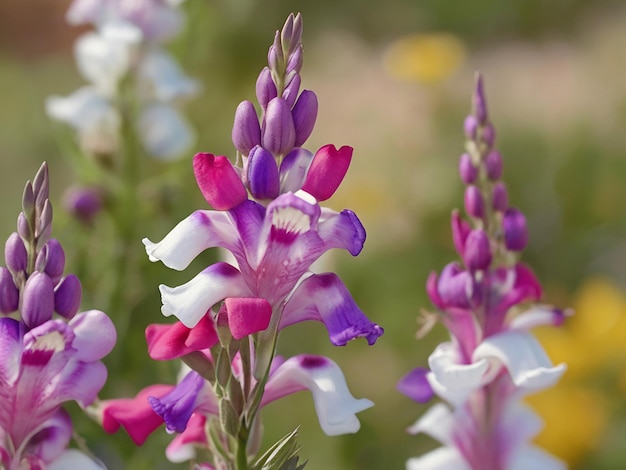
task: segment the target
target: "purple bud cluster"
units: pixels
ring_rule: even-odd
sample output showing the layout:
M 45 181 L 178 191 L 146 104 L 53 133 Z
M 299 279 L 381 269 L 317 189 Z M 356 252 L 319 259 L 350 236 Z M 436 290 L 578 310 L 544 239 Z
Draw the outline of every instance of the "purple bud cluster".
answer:
M 318 102 L 316 94 L 310 90 L 300 91 L 301 84 L 302 52 L 302 19 L 300 14 L 290 14 L 281 31 L 277 31 L 268 53 L 268 65 L 260 72 L 256 84 L 256 94 L 260 113 L 251 101 L 243 101 L 236 109 L 232 134 L 232 140 L 235 147 L 244 160 L 243 179 L 246 186 L 254 198 L 262 200 L 276 198 L 281 191 L 279 180 L 283 179 L 287 172 L 281 165 L 286 164 L 290 167 L 303 154 L 301 148 L 313 131 L 318 111 Z M 313 155 L 308 155 L 309 163 Z
M 519 211 L 509 206 L 507 188 L 501 180 L 503 169 L 502 154 L 495 147 L 495 129 L 490 121 L 481 77 L 478 77 L 475 92 L 472 100 L 473 108 L 472 113 L 465 119 L 464 130 L 467 138 L 466 151 L 459 157 L 459 170 L 460 178 L 466 186 L 464 198 L 465 213 L 473 220 L 475 228 L 465 242 L 465 249 L 461 254 L 469 270 L 488 268 L 491 261 L 498 253 L 523 251 L 528 239 L 525 216 Z
M 47 167 L 44 162 L 33 182 L 27 182 L 22 199 L 22 210 L 18 217 L 17 227 L 18 231 L 11 234 L 5 244 L 5 267 L 0 267 L 0 313 L 8 315 L 18 311 L 24 325 L 30 330 L 52 319 L 54 312 L 68 319 L 72 318 L 78 311 L 82 293 L 80 281 L 74 274 L 63 276 L 65 265 L 65 253 L 59 241 L 50 237 L 52 226 L 52 207 L 49 201 L 49 183 Z

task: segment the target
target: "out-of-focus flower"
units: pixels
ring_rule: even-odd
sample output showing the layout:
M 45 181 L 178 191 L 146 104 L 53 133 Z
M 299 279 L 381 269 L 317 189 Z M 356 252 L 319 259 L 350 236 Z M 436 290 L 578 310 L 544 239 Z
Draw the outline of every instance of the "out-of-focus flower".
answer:
M 6 267 L 0 267 L 0 311 L 5 315 L 0 320 L 0 465 L 6 469 L 31 468 L 68 468 L 73 463 L 83 468 L 101 468 L 98 464 L 77 451 L 65 450 L 72 436 L 72 422 L 62 406 L 65 402 L 74 400 L 83 408 L 93 402 L 106 380 L 107 374 L 106 368 L 100 360 L 112 350 L 116 340 L 116 331 L 111 321 L 103 312 L 95 310 L 78 313 L 82 291 L 79 279 L 73 274 L 63 275 L 65 267 L 65 254 L 59 242 L 51 237 L 52 209 L 48 199 L 49 183 L 47 168 L 44 164 L 32 183 L 27 183 L 22 200 L 23 211 L 18 215 L 18 230 L 9 237 L 5 246 Z
M 614 377 L 616 384 L 609 390 L 616 390 L 626 377 L 623 371 L 626 364 L 626 295 L 609 279 L 597 277 L 588 280 L 582 285 L 575 298 L 573 305 L 575 314 L 569 318 L 564 327 L 559 329 L 538 328 L 536 333 L 545 345 L 548 352 L 555 360 L 567 361 L 570 372 L 565 377 L 563 386 L 545 391 L 527 399 L 546 421 L 547 427 L 537 436 L 537 442 L 572 465 L 579 463 L 584 457 L 597 448 L 608 421 L 610 403 L 614 400 L 623 401 L 623 395 L 616 396 L 600 386 L 594 387 L 593 380 L 606 381 L 605 374 Z
M 431 84 L 442 81 L 459 69 L 465 60 L 465 47 L 459 38 L 450 33 L 438 32 L 431 33 L 417 33 L 399 38 L 389 47 L 384 56 L 384 64 L 389 74 L 398 79 Z

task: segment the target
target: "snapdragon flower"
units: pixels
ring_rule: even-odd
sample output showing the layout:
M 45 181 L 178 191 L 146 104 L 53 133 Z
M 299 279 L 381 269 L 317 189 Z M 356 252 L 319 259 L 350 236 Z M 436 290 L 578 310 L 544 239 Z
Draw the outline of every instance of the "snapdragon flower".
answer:
M 429 357 L 428 368 L 417 368 L 405 376 L 398 385 L 400 391 L 418 402 L 426 402 L 436 395 L 445 401 L 432 407 L 409 429 L 410 433 L 426 433 L 442 443 L 443 447 L 407 462 L 407 469 L 485 470 L 564 469 L 564 463 L 529 442 L 543 426 L 539 417 L 522 402 L 523 397 L 554 385 L 565 371 L 565 364 L 554 366 L 529 329 L 539 325 L 560 325 L 564 319 L 564 311 L 538 303 L 542 295 L 541 285 L 530 268 L 518 261 L 518 255 L 526 247 L 528 236 L 525 215 L 509 205 L 507 191 L 502 180 L 502 156 L 494 147 L 495 131 L 489 119 L 483 88 L 482 77 L 478 76 L 473 97 L 473 112 L 465 120 L 466 148 L 459 161 L 459 173 L 466 186 L 464 201 L 468 222 L 456 210 L 452 215 L 452 233 L 455 247 L 462 261 L 450 263 L 438 274 L 431 274 L 427 283 L 427 294 L 438 311 L 434 316 L 444 324 L 451 334 L 451 340 L 440 344 Z
M 29 469 L 59 469 L 72 468 L 101 469 L 101 465 L 84 454 L 67 448 L 72 435 L 72 424 L 69 416 L 62 406 L 67 401 L 75 401 L 83 408 L 91 404 L 106 381 L 107 371 L 100 359 L 111 351 L 116 341 L 115 329 L 110 319 L 101 311 L 93 310 L 78 313 L 81 297 L 81 283 L 74 274 L 63 275 L 65 264 L 64 250 L 56 239 L 50 238 L 52 225 L 52 209 L 48 199 L 49 179 L 45 163 L 32 182 L 27 183 L 22 201 L 23 210 L 18 217 L 17 231 L 8 238 L 4 251 L 6 267 L 0 267 L 0 349 L 2 356 L 0 363 L 0 467 L 8 470 Z
M 196 463 L 202 468 L 280 468 L 297 458 L 293 432 L 257 460 L 262 431 L 259 409 L 286 395 L 306 389 L 311 391 L 322 430 L 329 435 L 358 432 L 360 424 L 355 414 L 373 405 L 370 400 L 353 398 L 338 365 L 328 358 L 304 354 L 286 359 L 276 355 L 278 333 L 292 324 L 308 320 L 321 321 L 328 331 L 331 343 L 340 347 L 361 336 L 373 345 L 384 330 L 366 317 L 336 273 L 313 273 L 310 266 L 330 249 L 339 248 L 357 256 L 365 243 L 365 231 L 357 216 L 349 209 L 339 212 L 320 206 L 320 201 L 330 198 L 344 177 L 352 155 L 351 147 L 324 146 L 314 154 L 300 147 L 311 133 L 317 112 L 317 99 L 312 91 L 299 92 L 302 57 L 302 17 L 290 14 L 282 30 L 277 32 L 268 54 L 269 66 L 262 71 L 256 86 L 263 115 L 260 122 L 253 104 L 245 101 L 237 108 L 232 135 L 241 168 L 232 164 L 226 157 L 201 152 L 194 157 L 193 166 L 199 189 L 214 210 L 197 210 L 179 224 L 158 243 L 143 239 L 149 259 L 177 270 L 184 270 L 199 254 L 212 247 L 229 252 L 230 260 L 213 263 L 180 287 L 160 286 L 163 315 L 176 317 L 176 324 L 151 324 L 146 331 L 149 354 L 155 360 L 181 359 L 190 369 L 175 387 L 163 385 L 143 391 L 134 399 L 112 400 L 101 404 L 102 423 L 110 433 L 124 426 L 137 444 L 142 442 L 163 422 L 169 432 L 179 433 L 165 454 L 172 460 L 195 459 L 195 448 L 209 449 L 214 462 Z
M 183 24 L 183 15 L 174 3 L 155 0 L 136 1 L 122 0 L 76 0 L 69 9 L 66 19 L 73 24 L 92 23 L 97 29 L 83 34 L 76 42 L 75 53 L 78 69 L 89 84 L 66 97 L 52 96 L 46 102 L 46 110 L 50 117 L 72 126 L 77 132 L 80 146 L 89 153 L 100 155 L 113 155 L 122 145 L 122 126 L 129 125 L 133 126 L 145 150 L 155 158 L 167 160 L 179 157 L 187 150 L 194 140 L 193 130 L 173 105 L 198 93 L 198 84 L 184 74 L 176 62 L 160 44 L 178 33 Z M 129 94 L 136 94 L 138 116 L 129 119 L 128 114 L 133 107 L 123 103 Z M 131 93 L 124 93 L 123 88 L 127 82 Z

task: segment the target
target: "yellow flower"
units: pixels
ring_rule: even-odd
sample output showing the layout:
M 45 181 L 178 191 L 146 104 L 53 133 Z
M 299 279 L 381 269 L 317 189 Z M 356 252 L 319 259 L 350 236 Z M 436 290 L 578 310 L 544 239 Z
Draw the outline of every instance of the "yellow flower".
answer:
M 461 41 L 455 36 L 448 33 L 436 32 L 434 33 L 414 34 L 400 38 L 390 46 L 385 55 L 385 67 L 392 76 L 399 79 L 411 81 L 416 81 L 428 84 L 439 82 L 446 78 L 459 69 L 465 58 L 465 49 Z

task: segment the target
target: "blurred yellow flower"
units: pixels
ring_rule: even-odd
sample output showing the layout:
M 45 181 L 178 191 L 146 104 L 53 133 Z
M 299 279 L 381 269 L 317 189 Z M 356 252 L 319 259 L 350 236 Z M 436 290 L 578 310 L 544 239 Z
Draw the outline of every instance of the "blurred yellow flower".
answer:
M 574 299 L 575 314 L 567 319 L 561 328 L 538 328 L 535 333 L 554 363 L 566 362 L 569 370 L 557 386 L 527 399 L 529 403 L 544 419 L 546 423 L 536 442 L 550 452 L 562 458 L 572 465 L 579 461 L 597 445 L 607 421 L 610 389 L 592 388 L 592 381 L 607 371 L 615 376 L 615 390 L 626 386 L 626 376 L 622 371 L 626 354 L 626 295 L 606 278 L 592 278 L 583 285 Z
M 386 68 L 390 75 L 401 80 L 414 81 L 430 84 L 441 81 L 459 69 L 465 58 L 465 48 L 462 42 L 455 36 L 449 33 L 437 32 L 433 33 L 412 34 L 398 39 L 390 46 L 385 55 L 384 62 Z

